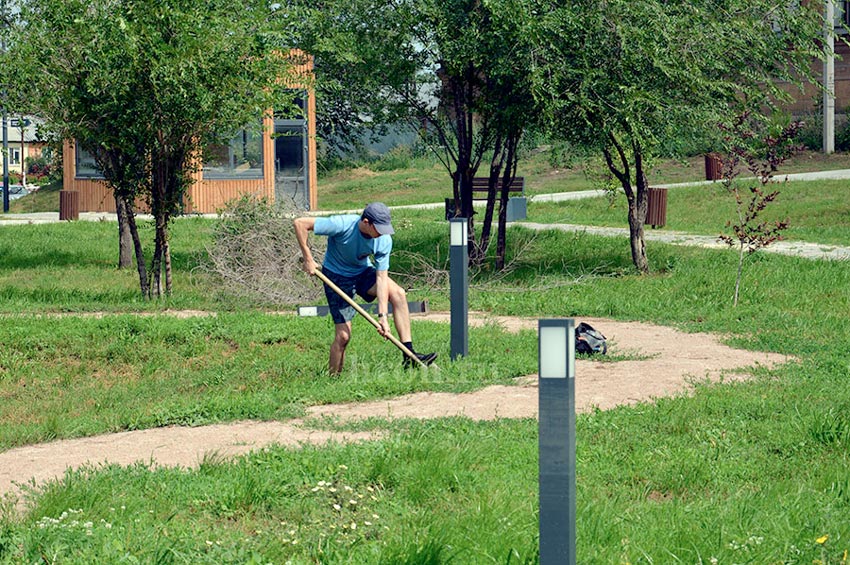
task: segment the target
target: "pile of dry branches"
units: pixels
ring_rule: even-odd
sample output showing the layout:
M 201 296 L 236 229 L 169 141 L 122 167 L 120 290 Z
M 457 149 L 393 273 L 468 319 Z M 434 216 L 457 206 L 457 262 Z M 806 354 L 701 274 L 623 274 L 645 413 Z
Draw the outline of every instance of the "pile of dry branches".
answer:
M 220 279 L 226 293 L 257 302 L 285 305 L 294 305 L 312 303 L 322 295 L 322 286 L 303 271 L 301 263 L 301 254 L 292 225 L 292 220 L 302 213 L 293 207 L 280 204 L 272 205 L 268 200 L 251 197 L 244 197 L 230 203 L 219 215 L 219 219 L 213 231 L 213 240 L 207 249 L 210 261 L 209 268 L 213 275 Z M 316 249 L 317 244 L 324 244 L 324 238 L 311 238 L 312 254 L 320 264 L 325 250 Z

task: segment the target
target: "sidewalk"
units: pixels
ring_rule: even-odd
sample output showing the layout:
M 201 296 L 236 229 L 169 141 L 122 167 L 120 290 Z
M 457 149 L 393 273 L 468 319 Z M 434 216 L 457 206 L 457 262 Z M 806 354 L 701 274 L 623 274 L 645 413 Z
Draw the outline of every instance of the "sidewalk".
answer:
M 56 223 L 60 222 L 59 216 L 59 212 L 39 212 L 37 213 L 0 214 L 0 226 Z M 116 214 L 107 212 L 80 212 L 78 221 L 117 221 Z M 218 214 L 192 214 L 184 217 L 194 217 L 217 218 Z M 136 219 L 142 221 L 149 221 L 154 218 L 148 214 L 137 214 Z
M 797 241 L 776 241 L 760 251 L 812 259 L 841 260 L 850 261 L 850 247 L 844 247 Z M 682 232 L 653 230 L 646 226 L 644 232 L 645 240 L 680 245 L 719 249 L 729 249 L 729 247 L 715 236 L 697 235 Z M 571 232 L 580 232 L 608 237 L 629 238 L 629 228 L 598 227 L 568 224 L 544 224 L 529 222 L 515 222 L 514 225 L 536 230 L 557 230 Z
M 839 170 L 790 174 L 784 175 L 777 175 L 773 177 L 778 181 L 786 180 L 791 181 L 836 180 L 850 179 L 850 169 L 842 169 Z M 606 190 L 589 190 L 563 193 L 536 195 L 529 198 L 529 202 L 557 202 L 599 197 L 606 195 Z M 673 189 L 679 187 L 702 186 L 719 184 L 723 181 L 695 181 L 691 182 L 653 185 L 654 188 L 662 188 Z M 746 180 L 745 177 L 739 180 Z
M 762 249 L 766 252 L 812 259 L 843 260 L 850 260 L 850 247 L 844 247 L 796 241 L 778 241 Z M 657 231 L 645 226 L 644 234 L 647 241 L 657 241 L 671 244 L 721 249 L 730 248 L 715 236 L 698 235 L 667 230 Z M 542 224 L 530 222 L 517 222 L 513 224 L 536 230 L 553 229 L 572 232 L 583 232 L 595 235 L 614 237 L 629 237 L 629 228 L 615 228 L 565 224 Z M 837 180 L 850 179 L 850 169 L 778 175 L 775 180 L 803 181 L 822 180 Z M 602 190 L 592 190 L 567 193 L 537 195 L 530 198 L 530 202 L 559 202 L 604 196 L 606 192 Z M 674 189 L 679 187 L 711 185 L 722 181 L 699 181 L 686 183 L 660 184 L 656 188 Z
M 767 252 L 813 259 L 840 260 L 850 260 L 850 247 L 837 246 L 795 241 L 777 241 L 762 250 Z M 721 249 L 728 249 L 727 245 L 718 240 L 716 236 L 697 235 L 681 232 L 652 230 L 647 226 L 645 230 L 645 240 L 681 245 Z M 535 230 L 552 229 L 571 232 L 578 232 L 611 237 L 628 237 L 629 233 L 628 228 L 616 228 L 566 224 L 543 224 L 531 222 L 513 222 L 513 224 Z M 41 212 L 43 213 L 0 214 L 0 226 L 53 223 L 60 221 L 58 212 Z M 607 194 L 602 189 L 537 195 L 529 197 L 529 202 L 560 202 L 599 197 Z M 777 175 L 776 180 L 802 181 L 850 179 L 850 169 L 782 175 Z M 79 221 L 116 221 L 115 213 L 93 212 L 84 212 L 79 214 Z M 688 183 L 658 184 L 658 188 L 674 189 L 678 187 L 710 185 L 721 181 L 697 181 Z M 433 209 L 442 208 L 446 205 L 442 202 L 413 205 L 391 206 L 390 209 Z M 193 217 L 218 218 L 217 214 L 193 215 Z M 151 215 L 136 215 L 139 220 L 151 220 Z M 360 210 L 336 211 L 336 213 L 359 213 Z

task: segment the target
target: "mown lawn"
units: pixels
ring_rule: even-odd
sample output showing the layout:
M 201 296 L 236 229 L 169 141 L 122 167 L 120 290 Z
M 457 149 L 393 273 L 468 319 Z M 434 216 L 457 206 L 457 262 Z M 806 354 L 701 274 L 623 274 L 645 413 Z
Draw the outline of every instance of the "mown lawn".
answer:
M 319 209 L 326 210 L 357 209 L 372 200 L 381 199 L 392 205 L 405 205 L 443 201 L 452 194 L 451 180 L 445 167 L 432 157 L 405 158 L 401 162 L 381 163 L 332 171 L 320 176 L 318 183 Z M 518 175 L 526 178 L 526 195 L 597 189 L 603 186 L 605 172 L 600 159 L 577 159 L 553 163 L 551 151 L 543 149 L 531 152 L 523 157 L 518 167 Z M 704 156 L 679 159 L 658 159 L 647 174 L 651 184 L 663 184 L 689 182 L 705 180 Z M 850 168 L 850 157 L 846 154 L 825 155 L 806 151 L 795 156 L 784 164 L 780 170 L 781 174 Z M 485 168 L 478 175 L 486 175 Z
M 784 239 L 845 246 L 850 243 L 850 182 L 839 180 L 803 181 L 773 184 L 772 188 L 779 191 L 779 197 L 759 216 L 759 221 L 789 220 L 790 227 L 781 233 Z M 738 222 L 734 197 L 724 189 L 720 182 L 709 185 L 675 187 L 667 191 L 667 223 L 664 229 L 707 235 L 726 233 L 726 221 Z M 603 197 L 559 203 L 528 203 L 528 221 L 546 223 L 569 223 L 587 225 L 627 227 L 627 202 L 624 195 L 618 194 L 612 197 Z
M 579 563 L 845 563 L 850 545 L 850 386 L 850 264 L 760 254 L 747 261 L 739 307 L 731 307 L 737 257 L 731 253 L 649 243 L 651 276 L 635 275 L 625 239 L 512 228 L 509 236 L 510 273 L 498 275 L 485 268 L 473 274 L 469 308 L 501 314 L 546 317 L 596 316 L 661 323 L 692 331 L 714 331 L 734 346 L 795 355 L 796 361 L 772 370 L 757 368 L 750 382 L 707 385 L 696 380 L 695 394 L 578 416 L 578 561 Z M 331 380 L 324 371 L 331 328 L 327 319 L 303 319 L 236 302 L 202 270 L 210 220 L 179 220 L 174 225 L 175 297 L 152 304 L 138 298 L 134 274 L 115 270 L 114 224 L 80 223 L 0 228 L 0 449 L 52 439 L 173 424 L 192 425 L 241 419 L 285 419 L 302 414 L 306 405 L 393 396 L 417 390 L 466 391 L 536 371 L 536 336 L 531 332 L 507 334 L 495 327 L 470 329 L 470 357 L 450 364 L 448 326 L 414 321 L 416 340 L 441 353 L 441 373 L 401 372 L 397 353 L 359 322 L 344 376 Z M 537 434 L 534 420 L 473 423 L 464 419 L 388 422 L 378 419 L 347 427 L 385 430 L 386 438 L 374 442 L 298 449 L 271 447 L 229 462 L 211 455 L 195 470 L 108 467 L 69 472 L 63 480 L 31 492 L 23 512 L 6 503 L 0 515 L 0 563 L 535 563 L 537 559 Z M 445 269 L 447 228 L 441 211 L 398 211 L 394 272 L 435 309 L 449 309 L 446 284 L 423 282 L 420 261 Z M 680 206 L 671 190 L 668 217 L 695 227 L 714 225 L 726 212 L 712 202 Z M 793 216 L 818 216 L 842 203 L 801 198 Z M 181 319 L 161 311 L 188 308 L 216 314 Z M 838 220 L 822 231 L 842 231 Z

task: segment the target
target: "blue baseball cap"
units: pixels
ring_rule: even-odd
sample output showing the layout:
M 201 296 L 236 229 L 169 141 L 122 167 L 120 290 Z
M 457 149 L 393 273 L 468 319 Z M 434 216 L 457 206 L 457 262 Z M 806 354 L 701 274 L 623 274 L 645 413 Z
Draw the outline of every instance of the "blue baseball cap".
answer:
M 384 203 L 378 202 L 374 202 L 367 205 L 363 211 L 362 218 L 368 219 L 369 221 L 381 235 L 389 235 L 394 233 L 394 229 L 391 223 L 390 209 Z

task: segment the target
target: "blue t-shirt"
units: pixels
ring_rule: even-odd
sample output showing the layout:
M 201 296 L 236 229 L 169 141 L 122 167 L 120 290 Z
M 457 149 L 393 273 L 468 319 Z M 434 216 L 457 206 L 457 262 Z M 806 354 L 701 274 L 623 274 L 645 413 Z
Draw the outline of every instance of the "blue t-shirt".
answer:
M 388 235 L 382 235 L 373 239 L 368 238 L 361 233 L 358 227 L 361 216 L 352 214 L 316 218 L 314 226 L 315 234 L 328 236 L 328 244 L 324 260 L 323 267 L 340 275 L 353 277 L 358 275 L 371 266 L 379 270 L 384 271 L 389 269 L 389 258 L 392 247 L 392 237 Z

